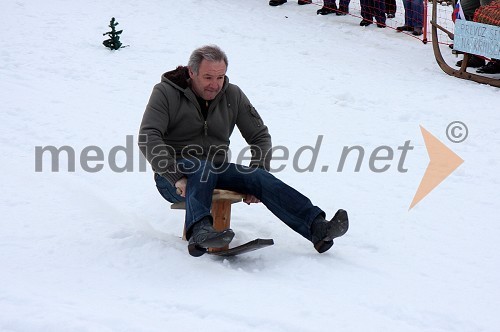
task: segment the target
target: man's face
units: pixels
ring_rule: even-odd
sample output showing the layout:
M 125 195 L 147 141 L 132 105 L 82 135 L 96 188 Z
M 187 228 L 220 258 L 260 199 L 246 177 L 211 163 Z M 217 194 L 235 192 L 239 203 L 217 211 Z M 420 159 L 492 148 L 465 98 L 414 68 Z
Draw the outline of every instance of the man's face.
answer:
M 202 60 L 199 69 L 198 74 L 194 73 L 189 67 L 189 73 L 191 80 L 192 84 L 192 88 L 197 95 L 205 100 L 213 100 L 217 94 L 221 91 L 224 81 L 224 77 L 227 69 L 224 61 L 217 62 L 213 61 Z

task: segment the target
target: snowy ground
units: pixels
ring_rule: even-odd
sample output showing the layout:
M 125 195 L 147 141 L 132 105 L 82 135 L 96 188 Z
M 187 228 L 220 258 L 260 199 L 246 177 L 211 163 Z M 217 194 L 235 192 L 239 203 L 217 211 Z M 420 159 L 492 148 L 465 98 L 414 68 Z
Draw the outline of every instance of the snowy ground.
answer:
M 0 331 L 353 331 L 499 331 L 500 279 L 498 208 L 500 130 L 499 89 L 445 76 L 434 60 L 432 47 L 388 29 L 360 28 L 356 17 L 315 16 L 316 6 L 297 6 L 294 0 L 279 8 L 268 7 L 267 0 L 105 1 L 20 0 L 0 2 L 0 133 L 2 190 L 0 194 Z M 171 210 L 155 190 L 151 171 L 141 172 L 135 135 L 152 88 L 163 72 L 185 63 L 193 48 L 210 43 L 219 44 L 229 55 L 228 77 L 245 91 L 270 128 L 274 145 L 286 146 L 292 156 L 302 145 L 315 145 L 318 135 L 324 135 L 314 172 L 295 172 L 291 159 L 277 176 L 305 193 L 330 216 L 340 207 L 349 211 L 352 229 L 327 253 L 319 256 L 310 244 L 284 226 L 262 206 L 238 204 L 232 209 L 236 244 L 255 238 L 274 238 L 275 246 L 229 260 L 211 257 L 191 258 L 181 237 L 183 212 Z M 412 210 L 407 210 L 429 161 L 419 126 L 427 129 L 466 161 Z M 70 146 L 75 152 L 76 171 L 51 172 L 49 157 L 43 160 L 44 172 L 35 172 L 35 146 Z M 133 135 L 133 172 L 113 172 L 109 155 L 113 147 L 126 145 L 127 135 Z M 121 41 L 130 47 L 112 53 L 101 45 L 110 17 L 115 16 L 124 30 Z M 380 145 L 390 146 L 395 156 L 387 172 L 373 173 L 368 166 L 368 155 Z M 86 173 L 79 162 L 82 149 L 96 145 L 105 153 L 102 172 Z M 367 151 L 360 172 L 353 172 L 355 161 L 349 160 L 341 173 L 336 171 L 343 146 L 361 145 Z M 468 140 L 456 145 L 447 140 L 445 131 L 450 121 L 463 121 L 469 128 Z M 399 152 L 396 148 L 409 139 L 414 147 L 405 160 L 406 174 L 398 171 Z M 244 147 L 244 141 L 235 133 L 232 143 L 234 152 Z M 127 160 L 123 151 L 117 154 L 116 164 L 122 168 Z M 298 165 L 306 168 L 311 158 L 305 151 Z M 456 60 L 444 49 L 450 63 Z

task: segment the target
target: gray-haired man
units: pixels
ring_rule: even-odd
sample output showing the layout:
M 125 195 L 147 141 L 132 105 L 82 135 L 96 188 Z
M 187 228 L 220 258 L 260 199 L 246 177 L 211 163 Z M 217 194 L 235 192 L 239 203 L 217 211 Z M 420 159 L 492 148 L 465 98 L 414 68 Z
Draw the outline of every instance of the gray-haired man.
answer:
M 348 216 L 344 210 L 339 210 L 330 221 L 325 220 L 325 213 L 318 207 L 313 205 L 309 199 L 268 172 L 271 158 L 271 137 L 262 119 L 240 88 L 230 83 L 226 75 L 228 60 L 224 52 L 215 45 L 198 48 L 192 53 L 187 67 L 181 66 L 162 75 L 162 81 L 155 86 L 144 114 L 139 133 L 145 137 L 146 144 L 140 143 L 141 151 L 153 167 L 157 187 L 161 195 L 170 202 L 186 201 L 185 230 L 189 240 L 188 249 L 191 255 L 200 256 L 207 247 L 217 248 L 224 247 L 232 240 L 234 233 L 231 229 L 220 232 L 214 230 L 212 217 L 210 213 L 212 192 L 215 188 L 235 191 L 247 194 L 245 202 L 250 203 L 261 202 L 284 223 L 313 243 L 317 251 L 321 253 L 333 246 L 333 239 L 343 235 L 348 230 Z M 249 167 L 228 162 L 229 138 L 236 125 L 253 152 Z

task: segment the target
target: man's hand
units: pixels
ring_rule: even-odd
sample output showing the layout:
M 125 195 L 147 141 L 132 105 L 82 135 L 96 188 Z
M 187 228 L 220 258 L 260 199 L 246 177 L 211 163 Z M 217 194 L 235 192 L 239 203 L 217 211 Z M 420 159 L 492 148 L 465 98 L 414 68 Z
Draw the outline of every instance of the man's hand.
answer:
M 261 201 L 254 196 L 249 194 L 248 193 L 243 201 L 248 204 L 255 203 L 261 203 L 259 202 Z
M 182 197 L 185 197 L 186 193 L 187 179 L 188 178 L 184 177 L 180 179 L 175 183 L 176 191 L 176 193 Z

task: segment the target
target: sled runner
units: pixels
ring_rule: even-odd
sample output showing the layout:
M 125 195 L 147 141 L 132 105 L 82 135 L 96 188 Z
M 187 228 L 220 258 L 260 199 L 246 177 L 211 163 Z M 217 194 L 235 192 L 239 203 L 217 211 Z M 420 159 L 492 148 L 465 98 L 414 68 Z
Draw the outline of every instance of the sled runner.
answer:
M 212 198 L 212 208 L 211 212 L 213 219 L 213 226 L 218 231 L 222 231 L 230 228 L 231 208 L 231 204 L 241 202 L 245 197 L 246 195 L 231 191 L 215 189 Z M 256 239 L 232 248 L 227 247 L 221 248 L 209 248 L 203 252 L 205 253 L 220 256 L 233 256 L 249 252 L 263 248 L 274 244 L 273 239 Z M 171 209 L 185 209 L 185 202 L 171 204 Z M 186 240 L 186 230 L 184 230 L 183 239 Z
M 434 54 L 437 62 L 441 69 L 447 74 L 459 78 L 474 81 L 483 84 L 487 84 L 496 87 L 500 87 L 500 79 L 467 72 L 467 65 L 472 54 L 464 53 L 464 57 L 460 69 L 455 69 L 447 64 L 443 57 L 439 46 L 438 33 L 438 29 L 446 33 L 451 40 L 454 40 L 454 34 L 440 25 L 437 21 L 437 1 L 434 1 L 432 7 L 432 17 L 431 21 L 432 29 L 432 42 Z

